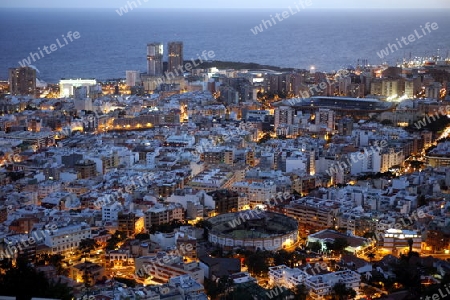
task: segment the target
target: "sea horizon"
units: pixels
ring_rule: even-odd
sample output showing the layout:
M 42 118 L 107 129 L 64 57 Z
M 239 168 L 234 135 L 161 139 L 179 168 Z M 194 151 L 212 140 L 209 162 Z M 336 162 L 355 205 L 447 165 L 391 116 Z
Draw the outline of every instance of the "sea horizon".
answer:
M 126 69 L 146 72 L 146 44 L 152 42 L 162 42 L 165 48 L 169 41 L 182 41 L 184 45 L 184 60 L 190 60 L 203 51 L 215 51 L 214 60 L 251 63 L 287 68 L 308 69 L 313 66 L 319 71 L 329 72 L 350 66 L 356 66 L 358 59 L 366 59 L 369 64 L 396 63 L 402 59 L 416 56 L 431 57 L 439 54 L 446 57 L 450 48 L 446 41 L 450 39 L 450 21 L 447 17 L 449 10 L 419 9 L 402 10 L 398 9 L 357 9 L 351 10 L 307 8 L 255 34 L 251 30 L 275 14 L 288 8 L 226 9 L 177 9 L 137 7 L 119 17 L 115 8 L 77 8 L 69 10 L 65 8 L 5 8 L 0 13 L 0 23 L 5 30 L 0 30 L 0 38 L 5 44 L 0 50 L 0 79 L 7 79 L 7 68 L 18 67 L 20 62 L 68 32 L 78 31 L 82 37 L 31 63 L 39 70 L 38 77 L 47 82 L 57 82 L 61 78 L 96 78 L 100 80 L 111 78 L 124 78 Z M 408 36 L 427 22 L 437 22 L 439 29 L 380 60 L 376 53 L 403 36 Z

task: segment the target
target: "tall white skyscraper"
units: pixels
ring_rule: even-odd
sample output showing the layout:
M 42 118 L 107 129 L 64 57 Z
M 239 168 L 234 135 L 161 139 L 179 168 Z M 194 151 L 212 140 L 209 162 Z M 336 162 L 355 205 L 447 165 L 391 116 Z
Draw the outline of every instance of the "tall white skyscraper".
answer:
M 162 76 L 163 74 L 163 44 L 161 43 L 151 43 L 147 45 L 147 74 L 151 76 Z

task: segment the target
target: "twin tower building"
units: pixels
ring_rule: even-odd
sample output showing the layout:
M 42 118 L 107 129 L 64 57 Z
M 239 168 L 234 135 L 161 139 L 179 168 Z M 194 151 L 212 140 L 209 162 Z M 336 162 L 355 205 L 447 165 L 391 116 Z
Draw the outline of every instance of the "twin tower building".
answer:
M 164 56 L 163 45 L 162 43 L 148 43 L 147 46 L 147 75 L 152 76 L 164 76 L 163 60 Z M 178 67 L 183 65 L 183 42 L 168 42 L 168 61 L 167 72 L 174 72 Z

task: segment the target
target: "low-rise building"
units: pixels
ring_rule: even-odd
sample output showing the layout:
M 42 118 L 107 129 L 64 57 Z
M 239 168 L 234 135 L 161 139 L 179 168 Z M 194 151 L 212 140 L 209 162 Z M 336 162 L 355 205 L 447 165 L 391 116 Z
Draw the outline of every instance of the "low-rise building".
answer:
M 390 252 L 394 254 L 408 253 L 411 245 L 412 250 L 420 253 L 422 248 L 422 237 L 417 231 L 411 230 L 404 230 L 391 228 L 385 231 L 383 238 L 383 248 Z

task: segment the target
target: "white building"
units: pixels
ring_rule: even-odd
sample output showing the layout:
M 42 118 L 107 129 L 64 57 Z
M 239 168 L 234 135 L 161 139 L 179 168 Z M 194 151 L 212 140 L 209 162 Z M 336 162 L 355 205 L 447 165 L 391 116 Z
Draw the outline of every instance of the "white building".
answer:
M 195 203 L 199 203 L 206 207 L 215 208 L 215 203 L 213 200 L 212 196 L 208 195 L 205 191 L 201 190 L 196 190 L 187 188 L 180 190 L 176 190 L 172 195 L 167 198 L 167 202 L 178 203 L 182 205 L 184 209 L 187 209 L 189 201 Z
M 277 130 L 279 126 L 283 124 L 286 125 L 292 125 L 294 121 L 295 111 L 292 107 L 286 106 L 281 106 L 277 108 L 276 107 L 274 114 L 274 126 L 275 131 Z
M 294 288 L 300 284 L 304 283 L 306 279 L 311 276 L 306 272 L 297 268 L 290 268 L 284 265 L 279 265 L 281 266 L 269 267 L 269 271 L 268 275 L 269 279 L 269 284 L 272 286 L 281 286 L 289 288 Z
M 51 232 L 45 231 L 45 245 L 51 248 L 51 254 L 62 254 L 69 253 L 75 251 L 78 247 L 81 240 L 91 238 L 91 229 L 89 225 L 83 222 L 79 224 L 75 224 L 67 225 L 63 227 L 57 226 L 57 230 Z
M 358 293 L 361 280 L 360 277 L 361 275 L 356 272 L 349 270 L 338 271 L 317 275 L 310 275 L 322 272 L 326 272 L 326 268 L 319 267 L 318 265 L 308 267 L 310 273 L 298 268 L 290 268 L 284 265 L 279 265 L 281 266 L 270 267 L 268 275 L 269 279 L 269 284 L 272 286 L 282 286 L 291 289 L 303 283 L 310 290 L 310 296 L 314 299 L 324 299 L 326 295 L 330 295 L 332 291 L 333 286 L 338 283 L 342 283 L 346 285 L 347 288 L 352 288 Z
M 351 168 L 351 175 L 356 175 L 362 173 L 377 173 L 381 171 L 381 154 L 375 147 L 370 149 L 365 149 L 361 151 L 355 152 L 350 154 Z
M 131 87 L 136 86 L 136 84 L 139 80 L 140 82 L 140 72 L 138 71 L 131 70 L 127 70 L 126 73 L 126 82 L 127 86 Z
M 315 124 L 318 125 L 323 125 L 325 126 L 327 131 L 331 132 L 335 130 L 335 113 L 333 110 L 320 108 L 316 113 L 315 118 Z
M 254 205 L 263 204 L 273 198 L 277 195 L 276 186 L 273 181 L 255 182 L 249 183 L 244 181 L 240 181 L 234 183 L 231 188 L 231 190 L 236 191 L 240 193 L 244 193 L 247 197 L 250 204 Z
M 298 152 L 293 153 L 291 156 L 286 158 L 286 172 L 289 173 L 295 170 L 299 170 L 307 172 L 309 156 L 302 152 L 296 151 Z
M 349 270 L 345 270 L 321 275 L 312 276 L 306 279 L 304 283 L 306 287 L 310 290 L 310 296 L 314 299 L 324 299 L 326 295 L 330 295 L 332 291 L 333 286 L 339 283 L 343 283 L 348 288 L 353 288 L 358 294 L 361 280 L 361 275 L 356 272 Z
M 61 186 L 61 182 L 57 181 L 44 181 L 38 185 L 38 196 L 41 200 L 42 199 L 53 193 L 57 192 L 62 190 Z
M 118 216 L 119 212 L 123 209 L 122 205 L 118 202 L 115 202 L 111 203 L 107 203 L 101 206 L 102 214 L 102 221 L 105 222 L 114 222 L 118 221 Z
M 393 166 L 397 166 L 402 164 L 405 159 L 405 156 L 402 149 L 399 149 L 389 148 L 384 151 L 382 151 L 381 158 L 381 172 L 387 172 Z
M 60 97 L 63 98 L 72 97 L 74 94 L 74 88 L 82 86 L 86 86 L 88 89 L 88 94 L 92 91 L 90 90 L 98 89 L 97 82 L 95 79 L 63 79 L 59 81 L 60 91 Z
M 411 230 L 403 230 L 391 228 L 386 230 L 383 237 L 383 248 L 393 253 L 407 253 L 409 250 L 409 241 L 412 240 L 412 250 L 421 253 L 422 237 L 417 231 Z

